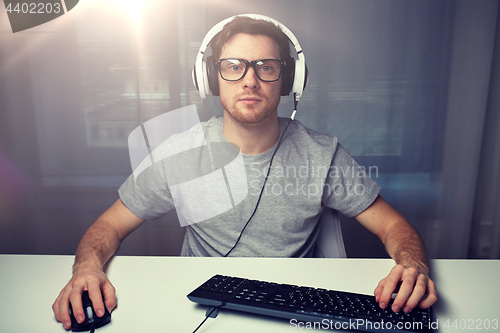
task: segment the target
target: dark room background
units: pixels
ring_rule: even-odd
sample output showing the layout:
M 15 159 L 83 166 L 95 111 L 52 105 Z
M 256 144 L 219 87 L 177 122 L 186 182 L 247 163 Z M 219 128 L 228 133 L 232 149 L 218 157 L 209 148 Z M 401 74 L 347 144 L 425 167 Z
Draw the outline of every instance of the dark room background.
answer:
M 132 171 L 127 148 L 127 137 L 140 123 L 183 106 L 195 104 L 203 121 L 223 113 L 217 97 L 201 100 L 190 78 L 197 50 L 206 32 L 216 23 L 234 14 L 255 13 L 271 16 L 286 25 L 297 37 L 303 49 L 310 75 L 296 118 L 309 128 L 338 136 L 341 143 L 361 164 L 372 169 L 371 177 L 383 188 L 381 194 L 416 227 L 424 239 L 431 258 L 500 258 L 500 43 L 499 0 L 458 1 L 412 0 L 176 0 L 153 1 L 86 0 L 58 19 L 23 32 L 12 34 L 4 7 L 0 5 L 0 253 L 45 254 L 73 254 L 86 228 L 118 198 L 117 189 Z M 179 225 L 176 213 L 172 212 L 157 220 L 147 222 L 124 242 L 119 255 L 179 255 L 184 231 Z M 351 218 L 342 222 L 348 257 L 385 257 L 382 246 Z M 288 117 L 293 109 L 291 97 L 283 97 L 279 110 L 280 116 Z

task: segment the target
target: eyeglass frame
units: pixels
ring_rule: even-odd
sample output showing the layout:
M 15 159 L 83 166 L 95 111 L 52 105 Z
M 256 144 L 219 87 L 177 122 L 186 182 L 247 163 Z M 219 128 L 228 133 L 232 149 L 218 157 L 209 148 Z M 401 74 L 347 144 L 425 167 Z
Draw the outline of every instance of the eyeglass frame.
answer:
M 258 79 L 264 82 L 274 82 L 278 81 L 281 77 L 283 69 L 286 65 L 286 61 L 282 60 L 274 59 L 271 58 L 267 59 L 261 59 L 250 61 L 244 59 L 238 58 L 220 58 L 215 61 L 221 78 L 226 81 L 232 82 L 236 82 L 244 78 L 248 71 L 249 67 L 252 67 Z M 280 65 L 280 72 L 278 78 L 274 80 L 265 80 L 261 79 L 255 68 L 257 62 L 264 61 L 268 61 L 266 60 L 270 60 L 277 61 Z M 237 60 L 245 63 L 245 70 L 242 76 L 238 79 L 234 80 L 230 80 L 223 77 L 221 70 L 221 62 L 225 60 Z

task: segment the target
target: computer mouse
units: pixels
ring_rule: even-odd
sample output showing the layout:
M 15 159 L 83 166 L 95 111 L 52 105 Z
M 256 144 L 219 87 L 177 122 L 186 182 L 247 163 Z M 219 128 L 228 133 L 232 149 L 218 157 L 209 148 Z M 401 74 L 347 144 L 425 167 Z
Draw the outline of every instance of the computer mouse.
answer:
M 105 313 L 102 317 L 98 317 L 94 310 L 92 303 L 89 296 L 88 291 L 83 291 L 82 296 L 82 304 L 84 311 L 85 319 L 82 323 L 78 323 L 75 318 L 73 314 L 72 306 L 70 305 L 71 331 L 76 332 L 92 331 L 103 326 L 107 324 L 111 321 L 111 315 L 105 305 Z M 104 295 L 103 300 L 104 302 Z

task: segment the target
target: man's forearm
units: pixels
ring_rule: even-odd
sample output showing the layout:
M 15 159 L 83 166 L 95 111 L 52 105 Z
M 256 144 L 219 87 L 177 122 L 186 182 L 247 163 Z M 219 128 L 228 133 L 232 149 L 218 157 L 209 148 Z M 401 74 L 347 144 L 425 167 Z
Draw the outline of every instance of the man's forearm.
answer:
M 396 262 L 398 264 L 405 266 L 412 266 L 417 268 L 423 274 L 428 275 L 428 261 L 426 248 L 421 238 L 415 229 L 405 220 L 400 220 L 397 222 L 393 223 L 387 231 L 385 241 L 384 240 L 385 247 L 388 253 Z
M 418 305 L 424 308 L 430 307 L 437 299 L 435 284 L 429 277 L 429 272 L 427 254 L 424 243 L 414 228 L 407 222 L 405 218 L 390 206 L 382 197 L 378 196 L 374 202 L 366 209 L 356 216 L 357 220 L 383 242 L 388 253 L 397 263 L 388 275 L 380 281 L 374 292 L 377 301 L 384 310 L 389 304 L 392 295 L 400 285 L 399 291 L 391 307 L 394 312 L 398 312 L 402 309 L 407 313 Z M 421 300 L 425 293 L 429 294 L 423 301 Z
M 78 246 L 76 253 L 75 263 L 73 267 L 73 271 L 86 267 L 99 269 L 103 270 L 105 264 L 116 252 L 120 246 L 121 240 L 116 231 L 111 224 L 101 217 L 87 229 Z

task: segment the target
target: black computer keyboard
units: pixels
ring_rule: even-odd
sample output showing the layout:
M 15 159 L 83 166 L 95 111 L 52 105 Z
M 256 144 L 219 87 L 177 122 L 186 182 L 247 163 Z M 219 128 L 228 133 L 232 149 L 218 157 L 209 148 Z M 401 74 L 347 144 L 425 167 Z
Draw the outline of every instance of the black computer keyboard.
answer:
M 432 325 L 432 308 L 426 309 L 414 309 L 409 315 L 403 312 L 395 313 L 390 309 L 390 305 L 385 309 L 381 309 L 376 301 L 374 296 L 330 290 L 260 281 L 219 275 L 215 275 L 192 292 L 187 296 L 190 301 L 209 306 L 209 310 L 218 307 L 271 316 L 289 319 L 292 328 L 334 329 L 344 329 L 371 332 L 433 332 Z

